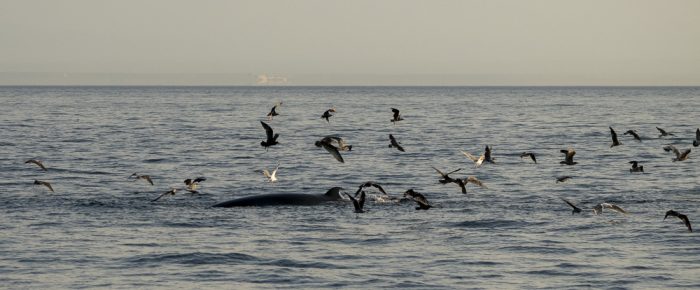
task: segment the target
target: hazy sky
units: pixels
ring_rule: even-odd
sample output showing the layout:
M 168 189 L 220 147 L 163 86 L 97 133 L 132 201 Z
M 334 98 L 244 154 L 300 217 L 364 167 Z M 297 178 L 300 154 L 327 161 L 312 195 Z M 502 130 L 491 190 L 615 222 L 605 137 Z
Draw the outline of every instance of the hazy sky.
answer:
M 222 83 L 230 75 L 233 84 L 255 82 L 255 76 L 264 73 L 286 76 L 292 84 L 391 84 L 511 85 L 700 85 L 700 1 L 591 0 L 433 1 L 391 0 L 347 1 L 320 0 L 270 1 L 192 1 L 148 0 L 130 1 L 66 0 L 60 1 L 0 0 L 0 84 L 50 82 L 46 76 L 60 75 L 74 83 L 93 83 L 102 76 L 123 76 L 122 83 L 139 74 L 157 84 L 170 76 L 183 84 L 209 84 L 208 76 Z

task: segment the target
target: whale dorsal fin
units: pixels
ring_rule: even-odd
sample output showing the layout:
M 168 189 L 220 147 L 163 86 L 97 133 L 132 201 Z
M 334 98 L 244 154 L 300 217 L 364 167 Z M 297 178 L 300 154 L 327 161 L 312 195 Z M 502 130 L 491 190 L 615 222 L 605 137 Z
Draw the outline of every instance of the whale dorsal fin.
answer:
M 340 190 L 342 190 L 342 188 L 340 187 L 334 187 L 330 189 L 323 195 L 330 197 L 337 198 L 337 199 L 341 198 L 340 194 Z

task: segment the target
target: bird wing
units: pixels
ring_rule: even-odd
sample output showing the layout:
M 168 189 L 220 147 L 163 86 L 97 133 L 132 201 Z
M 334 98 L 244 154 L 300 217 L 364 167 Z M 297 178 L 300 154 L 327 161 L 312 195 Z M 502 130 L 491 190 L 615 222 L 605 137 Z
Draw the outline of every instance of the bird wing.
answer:
M 699 127 L 696 131 L 696 140 L 700 140 L 700 129 Z
M 661 133 L 659 134 L 665 135 L 667 134 L 666 131 L 658 127 L 655 128 Z
M 488 187 L 484 184 L 474 176 L 469 176 L 466 181 L 468 183 L 472 183 L 478 186 L 483 188 L 487 188 Z
M 391 109 L 393 113 L 393 118 L 394 120 L 398 119 L 399 115 L 400 115 L 400 111 L 399 110 L 395 108 L 391 108 Z
M 482 155 L 476 160 L 475 165 L 476 167 L 480 167 L 485 159 L 485 155 Z
M 343 157 L 341 155 L 336 147 L 326 142 L 321 142 L 322 147 L 327 151 L 338 161 L 342 163 L 344 163 Z
M 48 188 L 51 192 L 55 192 L 50 183 L 45 181 L 41 181 L 41 184 Z
M 530 156 L 534 163 L 537 163 L 536 158 L 534 153 L 529 153 Z
M 267 124 L 261 121 L 260 122 L 265 130 L 266 132 L 267 138 L 268 140 L 272 140 L 274 135 L 273 133 L 273 129 Z
M 397 143 L 395 146 L 399 151 L 404 152 L 405 152 L 405 150 L 402 146 Z
M 360 205 L 358 200 L 352 196 L 346 193 L 343 193 L 352 201 L 356 212 L 360 211 L 361 209 Z M 365 193 L 363 192 L 362 191 L 361 196 Z
M 39 161 L 37 160 L 31 159 L 24 162 L 27 163 L 31 163 L 35 164 L 41 168 L 42 170 L 47 171 L 47 170 L 43 164 Z
M 690 232 L 692 232 L 692 228 L 689 220 L 687 216 L 683 214 L 679 214 L 678 216 L 684 223 Z
M 566 159 L 568 162 L 573 162 L 573 158 L 576 153 L 576 151 L 572 148 L 570 148 L 567 150 Z
M 197 183 L 202 182 L 208 180 L 204 177 L 197 177 L 193 182 L 193 183 Z
M 164 196 L 168 194 L 174 194 L 174 191 L 172 190 L 168 190 L 170 191 L 167 191 L 163 193 L 156 198 L 150 201 L 153 202 L 158 201 L 160 199 Z
M 454 182 L 458 184 L 463 194 L 467 194 L 466 185 L 467 182 L 466 182 L 460 179 L 455 179 L 455 181 Z
M 366 195 L 364 191 L 363 190 L 360 194 L 359 200 L 358 201 L 356 205 L 356 210 L 358 211 L 362 211 L 365 203 L 366 197 Z
M 614 143 L 619 143 L 618 138 L 617 140 L 617 135 L 613 128 L 611 127 L 609 127 L 611 134 L 613 142 Z
M 479 158 L 476 157 L 465 151 L 460 150 L 460 152 L 468 158 L 472 160 L 473 162 L 477 162 Z
M 563 198 L 561 198 L 561 199 L 575 210 L 578 211 L 580 211 L 580 208 L 579 208 L 575 205 L 569 201 Z
M 446 177 L 447 174 L 444 173 L 435 167 L 431 166 L 434 170 L 438 172 L 442 177 Z
M 678 157 L 679 160 L 683 160 L 687 158 L 687 156 L 691 151 L 691 149 L 687 149 L 681 153 Z
M 263 173 L 266 178 L 270 178 L 271 176 L 271 175 L 267 169 L 263 169 L 262 173 Z
M 150 176 L 146 175 L 141 176 L 142 179 L 144 179 L 152 185 L 154 185 L 154 184 Z
M 607 208 L 612 209 L 621 213 L 625 214 L 629 213 L 620 207 L 614 204 L 606 203 L 604 203 L 600 206 Z
M 593 209 L 594 213 L 597 215 L 601 214 L 603 209 L 603 208 L 602 204 L 600 204 L 596 205 Z
M 388 195 L 384 189 L 378 184 L 376 183 L 370 183 L 370 185 L 376 188 L 381 192 L 386 195 Z
M 664 150 L 668 152 L 668 151 L 672 151 L 676 156 L 677 158 L 680 157 L 680 153 L 676 147 L 672 145 L 667 145 L 663 147 Z

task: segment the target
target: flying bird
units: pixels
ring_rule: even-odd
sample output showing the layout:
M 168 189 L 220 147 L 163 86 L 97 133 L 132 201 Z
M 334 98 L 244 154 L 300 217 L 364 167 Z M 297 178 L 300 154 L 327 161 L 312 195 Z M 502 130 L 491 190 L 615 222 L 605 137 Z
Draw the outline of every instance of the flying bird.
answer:
M 582 210 L 571 202 L 563 198 L 561 198 L 562 200 L 570 206 L 572 207 L 572 215 L 576 214 L 577 213 L 581 213 L 582 211 Z
M 629 130 L 625 132 L 624 135 L 628 135 L 628 134 L 633 136 L 634 138 L 635 139 L 640 142 L 642 141 L 640 137 L 636 132 L 637 131 L 631 130 Z
M 527 157 L 531 158 L 534 163 L 537 163 L 536 158 L 534 153 L 528 152 L 524 152 L 520 154 L 520 158 L 524 158 Z
M 693 142 L 693 146 L 696 147 L 700 146 L 700 129 L 699 127 L 696 131 L 696 136 L 694 141 Z
M 572 178 L 571 176 L 561 176 L 556 178 L 556 183 L 564 182 Z
M 604 208 L 611 209 L 618 212 L 625 214 L 629 213 L 620 207 L 614 204 L 608 203 L 602 203 L 597 205 L 593 208 L 594 214 L 598 215 L 602 214 Z
M 33 184 L 37 185 L 41 185 L 47 187 L 51 192 L 55 192 L 50 183 L 45 181 L 36 180 L 35 179 Z
M 134 178 L 134 181 L 141 179 L 146 181 L 152 185 L 154 185 L 154 184 L 150 176 L 148 175 L 140 175 L 136 173 L 134 173 L 128 178 Z
M 390 143 L 389 148 L 394 147 L 397 149 L 402 152 L 405 152 L 404 148 L 399 144 L 401 143 L 397 141 L 391 133 L 389 136 L 391 145 Z
M 482 155 L 478 157 L 476 157 L 465 151 L 461 150 L 460 151 L 460 152 L 475 163 L 475 167 L 480 167 L 483 163 L 485 159 L 485 155 Z
M 667 133 L 664 129 L 657 127 L 656 128 L 660 133 L 659 137 L 668 136 L 672 136 L 675 134 L 671 133 Z
M 434 167 L 431 167 L 440 174 L 442 178 L 438 181 L 442 184 L 445 184 L 454 182 L 456 180 L 450 177 L 448 175 L 461 170 L 461 168 L 457 169 L 447 173 L 444 173 L 438 169 Z
M 40 160 L 32 159 L 30 159 L 24 162 L 25 164 L 32 163 L 40 167 L 42 170 L 47 171 L 47 169 Z
M 630 170 L 630 172 L 644 172 L 643 167 L 644 166 L 639 165 L 638 167 L 638 161 L 631 161 L 628 163 L 632 164 L 632 166 Z
M 163 193 L 156 198 L 152 200 L 151 201 L 151 202 L 155 202 L 162 198 L 164 196 L 168 195 L 172 195 L 174 196 L 177 190 L 176 188 L 171 188 L 170 190 Z
M 352 145 L 347 144 L 343 138 L 336 136 L 327 136 L 323 138 L 325 139 L 329 139 L 327 141 L 331 143 L 334 142 L 335 142 L 339 145 L 337 147 L 339 151 L 351 151 L 352 149 Z
M 276 111 L 277 108 L 282 105 L 282 103 L 281 101 L 276 104 L 275 104 L 267 115 L 268 119 L 268 121 L 272 121 L 274 116 L 278 116 L 279 115 Z
M 484 162 L 495 163 L 494 160 L 495 159 L 491 157 L 491 152 L 492 150 L 490 146 L 488 145 L 485 146 L 484 155 Z
M 273 183 L 277 181 L 278 180 L 276 176 L 276 174 L 279 168 L 280 164 L 278 163 L 275 169 L 270 173 L 267 169 L 263 169 L 262 173 L 268 180 L 268 182 Z
M 362 183 L 359 187 L 356 193 L 355 192 L 355 197 L 357 197 L 360 192 L 365 188 L 374 187 L 378 189 L 379 191 L 385 195 L 388 195 L 386 191 L 383 189 L 381 185 L 373 181 L 369 181 Z
M 560 164 L 573 165 L 577 164 L 577 162 L 575 162 L 574 163 L 573 158 L 576 153 L 576 152 L 573 148 L 569 148 L 565 150 L 560 150 L 560 152 L 565 154 L 565 158 L 564 161 L 561 161 Z
M 315 146 L 324 148 L 327 151 L 338 161 L 342 163 L 344 163 L 343 157 L 341 155 L 338 148 L 331 144 L 333 139 L 328 137 L 324 137 L 324 138 L 320 140 L 315 142 Z
M 321 118 L 326 119 L 326 120 L 329 124 L 329 118 L 333 116 L 334 115 L 330 113 L 336 112 L 336 111 L 335 107 L 334 107 L 327 110 L 322 114 Z
M 404 194 L 404 197 L 408 196 L 409 197 L 419 205 L 414 209 L 419 210 L 427 210 L 431 208 L 432 207 L 428 201 L 425 197 L 425 196 L 420 193 L 416 192 L 412 189 L 408 189 Z
M 668 210 L 665 215 L 664 220 L 669 216 L 673 216 L 677 217 L 682 220 L 690 232 L 692 232 L 692 228 L 689 220 L 687 216 L 673 210 Z
M 393 116 L 391 120 L 392 123 L 396 124 L 396 122 L 404 120 L 401 116 L 399 110 L 395 108 L 391 108 L 392 112 L 393 112 Z
M 613 143 L 612 144 L 610 147 L 612 148 L 612 147 L 621 145 L 621 144 L 618 140 L 616 132 L 614 131 L 612 127 L 609 127 L 610 130 Z
M 355 213 L 364 213 L 364 212 L 363 208 L 365 203 L 366 195 L 364 191 L 361 191 L 359 195 L 359 199 L 358 199 L 346 193 L 343 193 L 352 200 L 355 209 Z
M 261 141 L 261 146 L 265 147 L 266 151 L 270 147 L 278 144 L 277 139 L 279 136 L 279 134 L 275 134 L 273 133 L 273 129 L 267 124 L 261 121 L 260 122 L 262 125 L 266 132 L 266 141 Z
M 469 183 L 475 184 L 476 185 L 482 188 L 488 188 L 483 182 L 476 177 L 474 176 L 470 176 L 464 179 L 464 181 L 465 185 Z
M 186 184 L 185 190 L 187 190 L 189 192 L 194 194 L 199 193 L 197 190 L 198 187 L 200 182 L 206 181 L 206 178 L 204 177 L 199 177 L 193 180 L 191 179 L 185 179 L 184 182 L 185 186 Z
M 671 145 L 667 145 L 663 147 L 663 148 L 666 152 L 671 151 L 676 155 L 676 158 L 672 159 L 672 161 L 683 161 L 689 158 L 688 157 L 688 156 L 691 151 L 691 149 L 687 149 L 682 152 L 679 151 L 675 146 Z

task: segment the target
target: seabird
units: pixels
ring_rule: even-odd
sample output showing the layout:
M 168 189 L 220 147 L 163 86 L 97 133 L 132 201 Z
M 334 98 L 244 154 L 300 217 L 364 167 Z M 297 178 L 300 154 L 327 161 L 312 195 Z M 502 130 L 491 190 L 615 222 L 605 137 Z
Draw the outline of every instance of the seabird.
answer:
M 391 144 L 389 145 L 390 149 L 391 147 L 395 147 L 397 149 L 402 152 L 405 152 L 404 148 L 400 145 L 400 143 L 396 140 L 392 134 L 389 135 L 389 136 Z
M 152 200 L 151 201 L 151 202 L 155 202 L 162 198 L 163 196 L 168 195 L 175 195 L 175 194 L 177 190 L 176 188 L 171 188 L 170 190 L 163 193 L 156 198 Z
M 693 142 L 693 146 L 696 147 L 700 146 L 700 129 L 699 127 L 696 131 L 696 136 L 694 141 Z
M 267 115 L 268 119 L 268 121 L 272 121 L 274 116 L 278 116 L 279 115 L 276 111 L 276 108 L 282 105 L 282 103 L 281 101 L 276 104 L 275 104 Z
M 328 137 L 324 137 L 324 138 L 320 140 L 315 142 L 315 146 L 324 148 L 327 151 L 338 161 L 342 163 L 344 163 L 343 157 L 340 154 L 338 148 L 331 144 L 331 143 L 333 139 Z
M 633 136 L 634 138 L 635 139 L 640 142 L 642 141 L 640 137 L 636 132 L 637 131 L 631 130 L 629 130 L 625 132 L 624 135 L 628 135 L 628 134 Z
M 474 176 L 470 176 L 464 179 L 464 181 L 465 185 L 469 183 L 475 184 L 476 185 L 482 188 L 488 188 L 485 184 L 476 177 Z
M 616 132 L 614 131 L 612 127 L 609 127 L 610 130 L 613 143 L 612 144 L 610 147 L 612 148 L 612 147 L 621 145 L 621 144 L 618 140 Z
M 630 172 L 644 172 L 643 167 L 644 166 L 638 166 L 638 161 L 631 161 L 628 163 L 632 164 L 632 169 L 631 167 Z
M 572 178 L 571 176 L 561 176 L 556 178 L 556 183 L 563 182 L 564 182 Z
M 374 187 L 378 189 L 379 191 L 385 195 L 388 195 L 386 191 L 382 188 L 382 186 L 377 183 L 373 181 L 368 181 L 363 183 L 359 186 L 359 187 L 356 193 L 355 192 L 355 197 L 357 197 L 360 192 L 365 188 Z
M 594 213 L 597 215 L 602 214 L 603 208 L 611 209 L 624 214 L 628 214 L 628 212 L 618 206 L 614 204 L 608 203 L 603 203 L 596 205 L 593 209 Z
M 673 216 L 677 217 L 682 220 L 690 232 L 692 232 L 692 228 L 689 220 L 687 216 L 673 210 L 668 210 L 665 215 L 664 220 L 669 216 Z
M 45 181 L 35 180 L 34 179 L 34 184 L 37 185 L 42 185 L 46 187 L 52 192 L 54 192 L 54 191 L 50 183 Z
M 475 163 L 475 167 L 480 167 L 483 163 L 485 159 L 485 155 L 481 155 L 480 157 L 476 157 L 465 151 L 461 150 L 460 151 L 460 152 Z
M 445 184 L 450 183 L 455 181 L 456 180 L 450 177 L 448 175 L 461 170 L 461 168 L 457 169 L 447 173 L 444 173 L 437 168 L 430 166 L 441 175 L 442 179 L 438 180 L 441 184 Z
M 484 157 L 484 161 L 487 162 L 491 163 L 495 163 L 493 158 L 491 156 L 491 151 L 492 151 L 490 146 L 488 145 L 485 146 Z
M 347 196 L 352 200 L 355 209 L 355 213 L 364 213 L 363 207 L 365 202 L 366 195 L 364 191 L 361 191 L 359 195 L 359 200 L 354 197 L 346 193 L 343 193 Z
M 261 141 L 261 146 L 265 147 L 266 150 L 271 146 L 277 145 L 279 143 L 276 141 L 279 136 L 279 134 L 275 134 L 273 133 L 273 129 L 267 124 L 261 121 L 260 122 L 262 125 L 266 132 L 266 141 Z
M 672 159 L 672 161 L 683 161 L 689 158 L 688 157 L 688 156 L 691 151 L 691 149 L 687 149 L 685 150 L 681 153 L 675 146 L 671 145 L 667 145 L 662 148 L 666 151 L 666 152 L 671 151 L 676 155 L 676 158 Z
M 529 157 L 533 160 L 534 163 L 537 163 L 536 158 L 534 153 L 528 152 L 524 152 L 520 154 L 520 158 Z
M 576 213 L 581 213 L 582 211 L 581 209 L 569 201 L 563 198 L 560 198 L 570 206 L 572 207 L 572 215 Z
M 667 133 L 664 129 L 657 127 L 656 128 L 660 133 L 659 137 L 668 136 L 672 136 L 675 134 L 671 133 Z
M 30 159 L 24 162 L 25 164 L 32 163 L 40 167 L 42 170 L 47 171 L 46 167 L 44 166 L 40 160 L 32 159 Z
M 419 210 L 427 210 L 431 208 L 432 207 L 429 203 L 425 197 L 425 196 L 420 193 L 416 192 L 412 189 L 408 189 L 404 194 L 404 196 L 408 196 L 419 205 L 414 209 Z
M 400 121 L 404 120 L 403 119 L 400 114 L 400 112 L 399 110 L 395 108 L 391 108 L 392 112 L 393 112 L 393 116 L 391 120 L 392 123 L 396 124 L 396 122 Z
M 329 124 L 329 118 L 333 116 L 331 113 L 334 112 L 336 112 L 336 110 L 334 107 L 327 110 L 322 114 L 321 118 L 326 119 L 326 120 Z
M 268 182 L 272 183 L 277 181 L 278 180 L 276 176 L 276 174 L 279 168 L 280 164 L 278 163 L 275 169 L 270 173 L 267 169 L 263 169 L 262 174 L 263 172 L 264 176 L 268 179 Z
M 326 140 L 330 143 L 331 142 L 335 142 L 339 145 L 337 147 L 339 151 L 351 151 L 352 149 L 352 145 L 348 145 L 344 140 L 343 138 L 336 136 L 327 136 L 323 138 L 325 139 L 327 138 L 331 140 Z
M 134 173 L 128 178 L 134 178 L 134 182 L 135 181 L 139 179 L 142 179 L 146 181 L 152 185 L 154 185 L 154 184 L 150 176 L 148 175 L 140 175 L 136 173 Z
M 560 150 L 560 152 L 566 154 L 565 156 L 565 160 L 560 162 L 560 164 L 573 165 L 577 164 L 577 162 L 575 162 L 574 163 L 573 158 L 576 153 L 576 152 L 573 148 L 569 148 L 565 150 Z
M 185 179 L 184 182 L 186 186 L 185 190 L 186 189 L 189 192 L 195 194 L 195 193 L 199 193 L 197 190 L 198 186 L 200 182 L 206 181 L 206 178 L 204 177 L 199 177 L 193 180 L 191 179 Z

